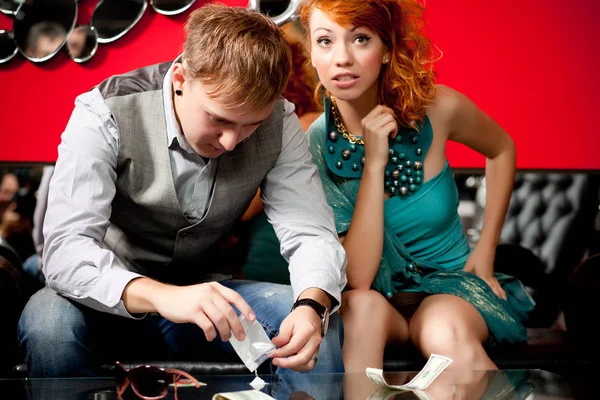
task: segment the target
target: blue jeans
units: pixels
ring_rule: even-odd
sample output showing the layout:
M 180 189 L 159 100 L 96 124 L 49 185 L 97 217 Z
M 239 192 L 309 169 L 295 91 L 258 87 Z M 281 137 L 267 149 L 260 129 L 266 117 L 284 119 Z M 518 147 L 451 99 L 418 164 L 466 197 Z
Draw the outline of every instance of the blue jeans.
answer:
M 208 343 L 201 329 L 194 324 L 175 324 L 156 314 L 151 314 L 141 320 L 133 320 L 97 311 L 81 305 L 58 294 L 50 288 L 44 288 L 31 297 L 21 316 L 18 332 L 20 350 L 27 363 L 29 376 L 34 377 L 100 376 L 107 374 L 101 365 L 112 365 L 115 361 L 140 360 L 206 360 L 207 355 L 222 352 L 236 354 L 229 342 L 223 342 L 218 338 Z M 277 335 L 281 322 L 289 314 L 293 301 L 291 286 L 260 282 L 229 280 L 220 283 L 239 293 L 251 307 L 270 338 Z M 318 373 L 343 372 L 341 349 L 341 322 L 337 313 L 330 317 L 329 330 L 320 347 L 318 363 L 312 371 Z M 276 373 L 302 375 L 279 367 Z

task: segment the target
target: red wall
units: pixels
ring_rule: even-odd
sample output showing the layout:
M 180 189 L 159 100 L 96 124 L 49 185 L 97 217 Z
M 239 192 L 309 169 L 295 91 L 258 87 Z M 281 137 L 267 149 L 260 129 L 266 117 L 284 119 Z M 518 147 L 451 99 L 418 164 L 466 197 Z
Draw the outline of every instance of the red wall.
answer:
M 600 82 L 598 75 L 600 64 L 600 45 L 596 19 L 600 16 L 600 2 L 596 0 L 580 0 L 569 2 L 562 0 L 428 0 L 429 36 L 444 53 L 444 58 L 438 63 L 439 81 L 465 93 L 505 128 L 515 140 L 518 152 L 518 167 L 524 169 L 600 169 L 600 136 L 595 131 L 597 125 L 592 118 L 599 104 Z M 169 60 L 176 56 L 183 39 L 182 26 L 187 14 L 171 17 L 157 14 L 149 7 L 140 22 L 122 38 L 111 44 L 101 44 L 95 57 L 88 63 L 81 65 L 74 63 L 63 53 L 41 65 L 31 63 L 18 55 L 8 63 L 0 66 L 0 85 L 2 100 L 0 111 L 0 161 L 55 161 L 61 133 L 70 115 L 75 97 L 110 75 L 127 71 L 143 65 Z M 451 143 L 448 155 L 454 167 L 482 167 L 485 159 L 462 146 Z M 79 23 L 88 23 L 96 0 L 79 0 Z M 0 14 L 0 29 L 12 29 L 12 21 Z M 245 0 L 227 0 L 228 4 L 246 6 Z M 207 1 L 197 0 L 196 7 Z

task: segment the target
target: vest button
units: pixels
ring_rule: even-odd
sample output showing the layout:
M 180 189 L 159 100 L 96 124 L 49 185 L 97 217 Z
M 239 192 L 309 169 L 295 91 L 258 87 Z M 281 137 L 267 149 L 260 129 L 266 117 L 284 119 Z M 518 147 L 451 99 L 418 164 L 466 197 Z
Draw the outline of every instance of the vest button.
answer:
M 189 235 L 189 233 L 187 232 L 183 232 L 179 235 L 182 237 L 185 237 Z

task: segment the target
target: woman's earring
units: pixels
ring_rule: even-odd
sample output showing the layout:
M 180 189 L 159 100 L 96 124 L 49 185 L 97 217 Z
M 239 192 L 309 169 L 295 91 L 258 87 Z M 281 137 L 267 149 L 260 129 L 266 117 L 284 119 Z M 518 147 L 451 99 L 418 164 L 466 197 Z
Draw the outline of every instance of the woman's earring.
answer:
M 387 64 L 389 62 L 389 58 L 385 58 L 383 62 L 385 64 Z
M 314 62 L 312 62 L 312 67 L 315 68 L 316 68 L 316 63 Z
M 176 91 L 175 89 L 175 94 L 179 96 L 182 96 L 182 90 L 178 89 Z

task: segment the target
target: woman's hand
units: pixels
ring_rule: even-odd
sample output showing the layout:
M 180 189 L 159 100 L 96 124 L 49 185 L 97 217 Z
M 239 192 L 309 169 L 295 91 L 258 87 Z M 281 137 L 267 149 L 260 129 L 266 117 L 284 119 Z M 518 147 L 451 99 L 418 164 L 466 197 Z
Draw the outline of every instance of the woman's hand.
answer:
M 378 167 L 383 169 L 387 165 L 389 154 L 389 150 L 388 137 L 395 138 L 398 132 L 398 127 L 393 110 L 385 105 L 378 105 L 361 121 L 363 137 L 365 142 L 365 164 Z
M 464 268 L 463 269 L 464 271 L 473 273 L 480 278 L 485 281 L 495 294 L 503 300 L 507 300 L 506 293 L 494 275 L 494 257 L 495 255 L 493 251 L 488 251 L 477 245 L 468 258 Z

